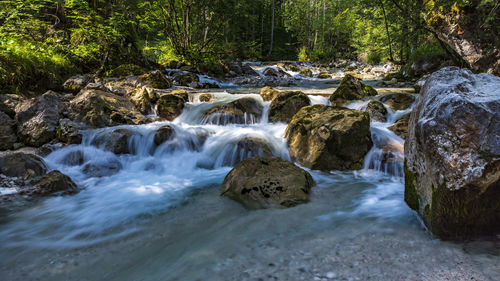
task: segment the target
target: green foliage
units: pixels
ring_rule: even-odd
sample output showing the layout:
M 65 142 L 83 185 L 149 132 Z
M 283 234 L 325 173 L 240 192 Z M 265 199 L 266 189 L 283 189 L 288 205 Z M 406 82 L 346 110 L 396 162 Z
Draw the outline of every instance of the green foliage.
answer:
M 367 59 L 367 63 L 374 65 L 374 64 L 378 64 L 382 62 L 382 57 L 380 53 L 375 51 L 371 51 L 367 56 L 366 61 Z
M 13 39 L 0 40 L 0 91 L 8 93 L 17 93 L 24 89 L 33 91 L 46 88 L 57 88 L 62 82 L 63 78 L 67 75 L 79 70 L 71 62 L 71 61 L 56 48 L 50 44 L 33 41 L 11 38 Z
M 433 62 L 437 62 L 445 60 L 448 56 L 445 50 L 441 47 L 439 43 L 433 42 L 434 43 L 424 44 L 420 46 L 411 54 L 410 61 L 412 63 Z

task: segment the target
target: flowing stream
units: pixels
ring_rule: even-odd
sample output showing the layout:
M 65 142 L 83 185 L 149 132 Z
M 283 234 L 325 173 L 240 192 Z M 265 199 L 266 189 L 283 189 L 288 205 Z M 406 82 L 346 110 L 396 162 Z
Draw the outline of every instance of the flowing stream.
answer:
M 500 245 L 496 242 L 486 241 L 455 244 L 434 239 L 404 202 L 402 151 L 404 141 L 387 128 L 411 109 L 394 112 L 390 110 L 387 123 L 372 122 L 371 129 L 374 146 L 367 156 L 363 170 L 348 172 L 326 172 L 310 171 L 316 182 L 310 203 L 283 210 L 247 210 L 237 203 L 219 195 L 218 189 L 225 176 L 235 164 L 245 158 L 262 154 L 263 150 L 248 149 L 244 140 L 257 139 L 263 142 L 272 155 L 290 160 L 284 135 L 286 124 L 267 122 L 269 103 L 262 100 L 257 89 L 247 89 L 248 94 L 230 94 L 224 90 L 213 91 L 214 103 L 202 103 L 194 93 L 181 116 L 172 122 L 161 122 L 136 126 L 123 126 L 86 131 L 81 145 L 67 146 L 48 155 L 45 159 L 51 169 L 58 169 L 72 177 L 83 189 L 77 195 L 47 198 L 36 203 L 33 207 L 9 216 L 6 222 L 0 225 L 0 255 L 2 280 L 328 280 L 432 280 L 472 279 L 493 281 L 500 271 L 498 267 Z M 205 116 L 212 107 L 244 97 L 254 98 L 263 109 L 263 116 L 246 116 L 241 124 L 231 124 L 228 116 Z M 98 139 L 117 129 L 125 129 L 133 134 L 127 144 L 130 154 L 113 154 Z M 167 124 L 174 130 L 173 137 L 159 146 L 154 143 L 155 131 Z M 328 98 L 318 95 L 310 95 L 312 104 L 329 104 Z M 383 161 L 388 143 L 393 148 L 391 156 L 397 161 Z M 361 110 L 368 102 L 354 102 L 347 107 Z

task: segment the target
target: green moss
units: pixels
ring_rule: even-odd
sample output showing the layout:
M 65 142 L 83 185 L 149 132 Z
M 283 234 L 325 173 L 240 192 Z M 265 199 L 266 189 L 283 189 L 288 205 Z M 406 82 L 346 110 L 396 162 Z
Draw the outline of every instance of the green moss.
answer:
M 131 75 L 139 75 L 145 73 L 146 71 L 145 69 L 139 66 L 132 64 L 123 64 L 114 69 L 110 71 L 106 72 L 106 77 L 119 77 Z
M 58 139 L 62 139 L 62 129 L 60 124 L 59 124 L 56 129 L 56 135 Z
M 481 192 L 481 187 L 470 185 L 463 187 L 458 190 L 449 190 L 444 184 L 439 186 L 433 190 L 429 224 L 433 233 L 443 239 L 462 239 L 471 237 L 482 234 L 491 234 L 500 231 L 500 180 L 488 187 L 485 192 Z
M 431 209 L 429 204 L 426 204 L 424 208 L 424 217 L 425 215 L 424 220 L 428 223 L 430 223 L 432 220 L 432 216 Z
M 404 198 L 409 207 L 417 211 L 419 210 L 419 200 L 417 192 L 415 186 L 415 174 L 408 169 L 407 164 L 405 159 L 404 165 L 405 183 L 405 189 Z

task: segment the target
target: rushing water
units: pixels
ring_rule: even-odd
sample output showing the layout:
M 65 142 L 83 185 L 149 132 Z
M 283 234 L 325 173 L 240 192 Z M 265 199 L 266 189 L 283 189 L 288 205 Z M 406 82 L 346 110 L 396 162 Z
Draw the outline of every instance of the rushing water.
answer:
M 86 131 L 81 145 L 67 146 L 48 155 L 45 159 L 51 169 L 58 169 L 72 177 L 83 190 L 76 195 L 48 198 L 23 211 L 10 215 L 7 222 L 0 226 L 2 271 L 9 280 L 256 280 L 260 278 L 275 280 L 310 280 L 314 277 L 327 279 L 364 280 L 369 277 L 380 280 L 399 280 L 407 277 L 407 272 L 416 274 L 414 280 L 434 278 L 440 272 L 426 271 L 436 262 L 441 262 L 441 276 L 454 279 L 475 278 L 491 278 L 497 273 L 498 249 L 473 255 L 454 245 L 433 240 L 415 215 L 403 201 L 402 140 L 387 128 L 409 110 L 394 112 L 390 110 L 387 123 L 371 122 L 371 129 L 374 146 L 367 156 L 363 170 L 351 172 L 326 172 L 310 171 L 317 183 L 310 203 L 285 210 L 248 210 L 226 198 L 219 196 L 218 189 L 225 176 L 235 164 L 245 158 L 262 154 L 263 150 L 248 149 L 243 143 L 249 139 L 258 139 L 267 146 L 273 155 L 290 160 L 284 134 L 286 124 L 267 122 L 269 102 L 264 102 L 255 89 L 246 94 L 230 94 L 224 91 L 214 92 L 215 102 L 202 103 L 194 94 L 181 116 L 172 122 L 161 122 L 137 126 L 123 126 Z M 231 124 L 225 116 L 205 116 L 212 107 L 233 101 L 243 97 L 254 98 L 262 107 L 263 116 L 247 116 L 242 124 Z M 130 154 L 116 155 L 106 149 L 97 139 L 117 129 L 125 129 L 133 133 L 127 145 Z M 154 144 L 154 132 L 167 124 L 174 129 L 173 137 L 161 145 Z M 328 98 L 311 94 L 310 99 L 313 104 L 329 104 Z M 363 110 L 368 102 L 354 102 L 347 107 Z M 383 162 L 389 144 L 394 161 Z M 402 267 L 384 264 L 384 260 L 400 263 Z M 465 271 L 454 270 L 461 263 Z M 360 255 L 371 257 L 364 260 Z M 356 269 L 362 263 L 364 268 Z

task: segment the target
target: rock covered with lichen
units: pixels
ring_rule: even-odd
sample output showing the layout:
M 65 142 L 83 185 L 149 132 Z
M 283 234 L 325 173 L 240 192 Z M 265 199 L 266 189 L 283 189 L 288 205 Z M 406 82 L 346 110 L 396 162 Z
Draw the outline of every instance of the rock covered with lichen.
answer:
M 242 161 L 234 167 L 226 177 L 221 188 L 221 193 L 226 196 L 243 204 L 248 207 L 254 208 L 289 207 L 308 202 L 311 188 L 316 184 L 309 173 L 290 162 L 277 157 L 253 157 Z
M 373 145 L 370 130 L 370 118 L 368 113 L 340 107 L 333 107 L 322 105 L 315 105 L 302 108 L 293 118 L 286 129 L 285 137 L 289 146 L 290 156 L 301 165 L 313 169 L 329 171 L 332 170 L 352 170 L 361 169 L 365 156 Z
M 479 234 L 492 233 L 500 229 L 500 78 L 487 74 L 474 74 L 468 70 L 452 67 L 443 69 L 433 74 L 427 81 L 421 92 L 421 97 L 410 117 L 408 137 L 405 146 L 405 200 L 411 208 L 416 210 L 433 233 L 442 238 L 449 239 L 467 237 Z

